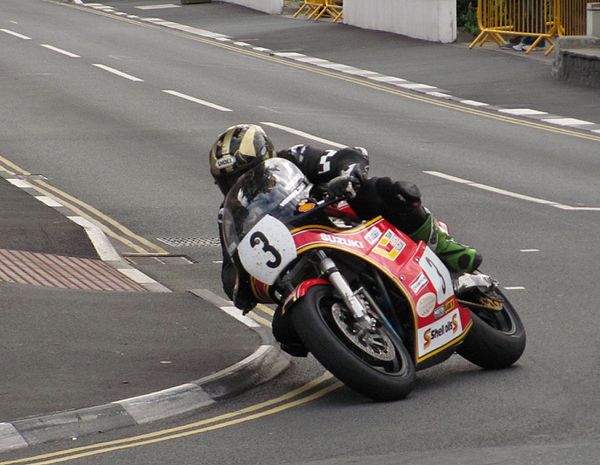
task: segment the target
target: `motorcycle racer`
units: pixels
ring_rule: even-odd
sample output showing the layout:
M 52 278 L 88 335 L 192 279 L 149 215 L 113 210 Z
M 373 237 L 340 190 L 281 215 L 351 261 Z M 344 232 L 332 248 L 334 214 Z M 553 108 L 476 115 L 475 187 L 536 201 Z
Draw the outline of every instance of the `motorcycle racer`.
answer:
M 360 147 L 348 147 L 337 150 L 322 150 L 306 145 L 298 145 L 276 152 L 273 143 L 260 126 L 249 124 L 239 124 L 229 128 L 221 134 L 211 148 L 209 157 L 211 173 L 222 194 L 226 195 L 238 178 L 266 159 L 278 156 L 293 162 L 303 173 L 311 184 L 316 186 L 315 195 L 346 196 L 350 205 L 360 218 L 368 219 L 381 215 L 416 241 L 424 240 L 450 270 L 458 272 L 472 272 L 480 265 L 482 258 L 478 251 L 455 240 L 440 228 L 436 220 L 422 204 L 420 189 L 411 182 L 394 181 L 388 177 L 367 177 L 369 163 L 367 150 Z M 235 306 L 246 312 L 251 310 L 256 304 L 247 275 L 239 271 L 227 251 L 223 249 L 223 263 L 221 275 L 224 291 L 233 301 Z M 278 341 L 287 339 L 284 328 L 277 335 L 278 315 L 276 311 L 273 323 L 273 332 Z M 219 234 L 222 242 L 221 211 L 219 217 Z

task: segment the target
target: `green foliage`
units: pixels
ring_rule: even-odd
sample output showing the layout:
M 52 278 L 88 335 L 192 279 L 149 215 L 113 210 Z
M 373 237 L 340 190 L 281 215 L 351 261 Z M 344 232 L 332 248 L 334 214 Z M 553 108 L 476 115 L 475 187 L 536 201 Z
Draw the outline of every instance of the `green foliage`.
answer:
M 477 0 L 457 0 L 457 26 L 462 27 L 467 31 L 475 35 L 479 33 L 479 29 L 477 21 L 476 13 L 477 5 Z

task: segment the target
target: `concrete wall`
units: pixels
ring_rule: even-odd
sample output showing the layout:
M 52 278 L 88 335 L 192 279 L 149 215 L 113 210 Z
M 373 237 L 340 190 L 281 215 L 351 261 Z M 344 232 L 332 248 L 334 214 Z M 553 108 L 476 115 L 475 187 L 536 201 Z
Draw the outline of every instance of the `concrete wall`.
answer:
M 344 0 L 344 23 L 362 28 L 386 31 L 430 41 L 448 43 L 456 40 L 456 0 Z
M 236 4 L 267 13 L 272 14 L 281 14 L 283 9 L 283 0 L 220 0 L 228 3 L 232 3 Z

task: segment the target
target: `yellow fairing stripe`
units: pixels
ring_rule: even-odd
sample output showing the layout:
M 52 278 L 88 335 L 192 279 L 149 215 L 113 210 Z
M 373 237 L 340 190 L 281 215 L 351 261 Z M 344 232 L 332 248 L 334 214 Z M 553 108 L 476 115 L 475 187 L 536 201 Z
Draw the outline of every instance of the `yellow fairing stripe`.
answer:
M 354 228 L 347 230 L 341 230 L 338 228 L 317 224 L 304 226 L 291 230 L 292 234 L 311 229 L 322 229 L 331 232 L 335 232 L 339 234 L 353 234 L 371 226 L 382 218 L 382 216 L 377 216 L 371 220 Z

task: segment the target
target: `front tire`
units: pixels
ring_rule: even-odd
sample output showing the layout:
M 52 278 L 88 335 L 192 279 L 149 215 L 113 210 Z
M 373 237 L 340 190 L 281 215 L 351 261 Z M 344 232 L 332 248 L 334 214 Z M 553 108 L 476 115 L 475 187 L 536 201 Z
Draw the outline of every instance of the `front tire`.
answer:
M 494 290 L 503 300 L 502 310 L 483 309 L 474 306 L 470 307 L 473 325 L 462 344 L 458 347 L 457 352 L 467 360 L 483 368 L 498 369 L 509 367 L 519 359 L 524 351 L 526 344 L 526 336 L 525 329 L 514 307 L 498 289 Z M 469 306 L 467 301 L 464 305 Z
M 402 399 L 413 389 L 416 377 L 414 363 L 411 356 L 399 339 L 390 334 L 387 328 L 381 324 L 365 342 L 353 335 L 350 326 L 344 327 L 350 320 L 349 313 L 342 300 L 334 296 L 330 286 L 314 286 L 307 293 L 292 309 L 292 319 L 297 332 L 305 345 L 320 363 L 340 380 L 354 390 L 377 401 L 384 401 Z

